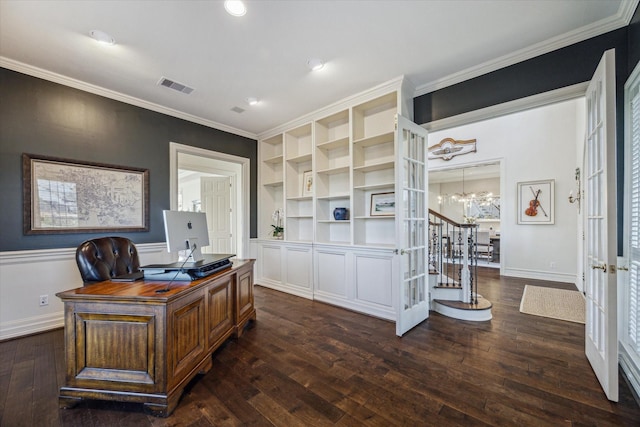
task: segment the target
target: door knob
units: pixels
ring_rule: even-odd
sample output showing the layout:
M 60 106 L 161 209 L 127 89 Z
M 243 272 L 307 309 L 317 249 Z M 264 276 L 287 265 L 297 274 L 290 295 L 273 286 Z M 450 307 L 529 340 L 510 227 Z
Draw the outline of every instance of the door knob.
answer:
M 600 269 L 604 271 L 606 274 L 607 268 L 606 264 L 601 265 L 591 265 L 592 269 Z

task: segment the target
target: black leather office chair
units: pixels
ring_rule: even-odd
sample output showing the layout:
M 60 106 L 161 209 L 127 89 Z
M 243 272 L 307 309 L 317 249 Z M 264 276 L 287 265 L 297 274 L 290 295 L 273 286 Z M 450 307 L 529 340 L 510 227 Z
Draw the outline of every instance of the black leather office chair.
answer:
M 76 261 L 82 278 L 85 283 L 108 280 L 120 275 L 138 272 L 140 264 L 136 247 L 129 239 L 121 237 L 103 237 L 85 241 L 76 249 Z

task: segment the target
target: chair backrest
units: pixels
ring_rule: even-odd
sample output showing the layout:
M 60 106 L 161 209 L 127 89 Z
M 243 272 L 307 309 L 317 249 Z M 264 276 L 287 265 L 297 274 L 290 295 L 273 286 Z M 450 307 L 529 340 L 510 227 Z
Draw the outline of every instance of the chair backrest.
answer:
M 108 280 L 116 276 L 132 273 L 139 271 L 140 264 L 136 247 L 129 239 L 121 237 L 103 237 L 85 241 L 76 249 L 76 261 L 82 278 L 84 282 L 94 282 Z
M 476 243 L 479 245 L 489 245 L 490 243 L 490 232 L 486 231 L 478 231 L 476 237 Z

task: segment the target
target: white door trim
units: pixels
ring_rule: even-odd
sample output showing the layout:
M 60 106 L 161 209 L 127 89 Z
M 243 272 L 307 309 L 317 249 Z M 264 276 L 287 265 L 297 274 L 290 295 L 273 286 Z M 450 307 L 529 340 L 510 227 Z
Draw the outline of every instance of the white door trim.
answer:
M 177 209 L 178 203 L 178 154 L 183 153 L 237 164 L 241 166 L 241 180 L 242 178 L 241 188 L 237 189 L 241 192 L 241 200 L 242 206 L 237 206 L 236 213 L 236 217 L 238 222 L 237 251 L 238 258 L 245 258 L 249 256 L 250 217 L 250 159 L 229 154 L 217 152 L 174 142 L 170 142 L 170 205 L 171 209 Z
M 430 132 L 438 131 L 461 126 L 484 120 L 490 119 L 522 111 L 573 99 L 584 97 L 586 90 L 588 86 L 588 82 L 583 82 L 554 90 L 503 103 L 434 121 L 420 125 Z

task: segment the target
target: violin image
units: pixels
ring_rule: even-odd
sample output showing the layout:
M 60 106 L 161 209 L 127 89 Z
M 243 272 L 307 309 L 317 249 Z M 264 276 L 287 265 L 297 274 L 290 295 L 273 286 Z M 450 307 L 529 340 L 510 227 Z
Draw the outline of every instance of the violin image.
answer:
M 540 208 L 546 218 L 548 216 L 544 209 L 541 205 L 538 199 L 541 192 L 541 190 L 534 191 L 530 185 L 530 189 L 534 196 L 534 199 L 530 200 L 529 207 L 525 209 L 525 215 L 533 217 L 533 216 L 537 216 L 538 213 L 537 209 Z

